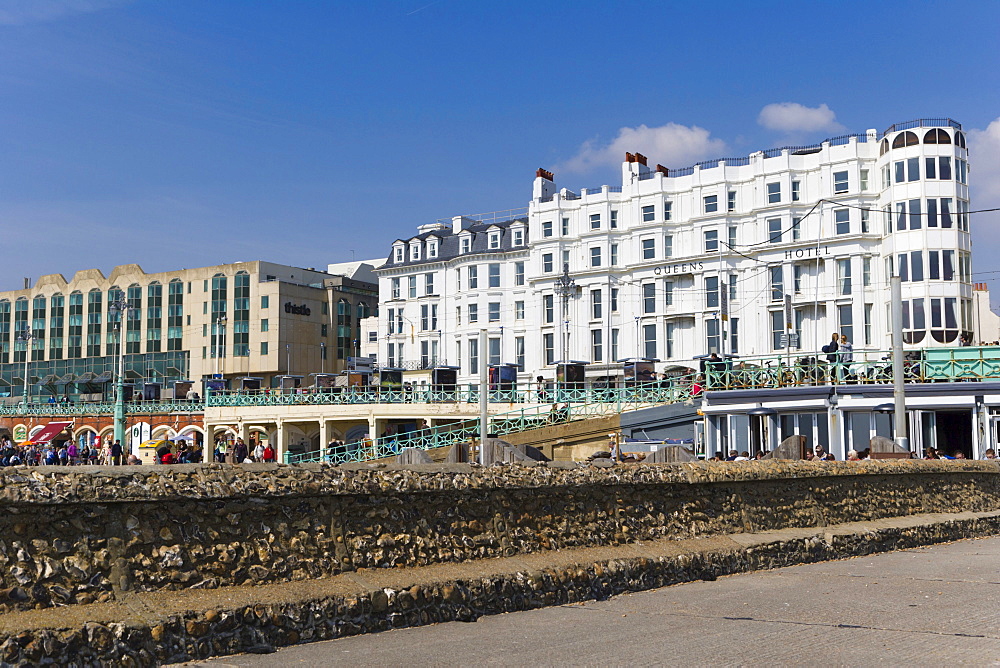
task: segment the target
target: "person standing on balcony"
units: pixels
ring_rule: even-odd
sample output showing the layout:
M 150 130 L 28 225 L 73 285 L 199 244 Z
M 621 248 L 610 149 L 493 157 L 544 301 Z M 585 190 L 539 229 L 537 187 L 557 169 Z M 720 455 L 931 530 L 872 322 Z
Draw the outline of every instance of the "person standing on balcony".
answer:
M 836 382 L 837 376 L 836 366 L 837 364 L 837 352 L 839 348 L 839 342 L 840 336 L 838 332 L 833 332 L 831 341 L 820 349 L 826 356 L 826 360 L 829 366 L 828 373 L 829 377 L 832 382 Z
M 838 355 L 840 367 L 840 375 L 842 380 L 846 381 L 850 371 L 850 366 L 853 362 L 853 346 L 848 339 L 847 336 L 842 334 L 840 337 Z

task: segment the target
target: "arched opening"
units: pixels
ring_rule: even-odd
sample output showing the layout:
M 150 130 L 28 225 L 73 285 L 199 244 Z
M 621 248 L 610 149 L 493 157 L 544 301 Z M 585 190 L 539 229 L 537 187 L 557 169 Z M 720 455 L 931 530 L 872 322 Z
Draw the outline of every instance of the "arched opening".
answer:
M 931 129 L 924 135 L 924 144 L 951 144 L 951 138 L 948 132 L 942 129 Z
M 892 146 L 893 149 L 902 148 L 908 146 L 916 145 L 920 142 L 917 136 L 913 131 L 907 131 L 897 135 L 893 141 Z

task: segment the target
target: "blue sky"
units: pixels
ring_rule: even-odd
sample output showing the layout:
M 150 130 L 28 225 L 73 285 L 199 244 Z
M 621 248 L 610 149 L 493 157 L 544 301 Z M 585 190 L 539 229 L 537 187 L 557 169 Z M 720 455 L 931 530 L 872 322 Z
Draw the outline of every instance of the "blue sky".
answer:
M 951 116 L 971 131 L 973 209 L 1000 206 L 1000 84 L 995 50 L 1000 30 L 1000 3 L 478 2 L 415 0 L 354 2 L 134 0 L 0 0 L 0 289 L 20 288 L 21 278 L 138 263 L 148 272 L 257 259 L 307 266 L 386 255 L 391 241 L 439 218 L 527 206 L 536 167 L 553 169 L 559 186 L 578 188 L 618 182 L 623 151 L 637 150 L 670 167 L 873 128 L 921 117 Z M 992 232 L 1000 217 L 988 214 L 974 216 L 975 280 L 1000 279 L 1000 236 Z

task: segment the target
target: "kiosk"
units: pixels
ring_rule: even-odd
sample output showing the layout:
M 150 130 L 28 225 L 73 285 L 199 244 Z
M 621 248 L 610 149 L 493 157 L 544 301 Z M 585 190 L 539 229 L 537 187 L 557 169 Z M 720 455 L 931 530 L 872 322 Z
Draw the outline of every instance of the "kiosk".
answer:
M 556 379 L 557 389 L 570 390 L 581 390 L 585 388 L 585 368 L 588 362 L 578 361 L 556 361 Z
M 432 386 L 432 392 L 437 393 L 446 393 L 452 395 L 457 391 L 457 378 L 459 367 L 442 365 L 431 368 Z
M 404 369 L 400 368 L 382 368 L 379 372 L 379 387 L 382 392 L 388 391 L 397 392 L 402 392 L 402 378 Z
M 633 387 L 652 384 L 656 381 L 655 370 L 655 362 L 660 361 L 652 358 L 629 358 L 631 359 L 620 360 L 624 365 L 624 374 L 623 381 L 625 387 Z
M 262 379 L 261 377 L 241 377 L 234 379 L 236 389 L 246 391 L 256 391 L 261 389 Z
M 518 368 L 516 364 L 506 363 L 506 364 L 489 365 L 489 387 L 490 391 L 496 391 L 507 392 L 514 391 L 516 387 Z

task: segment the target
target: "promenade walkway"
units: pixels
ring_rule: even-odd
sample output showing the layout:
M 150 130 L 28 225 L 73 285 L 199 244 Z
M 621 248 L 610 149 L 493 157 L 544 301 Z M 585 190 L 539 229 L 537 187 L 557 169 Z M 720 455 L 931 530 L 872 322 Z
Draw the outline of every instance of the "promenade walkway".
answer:
M 817 563 L 688 583 L 614 598 L 481 618 L 474 623 L 455 622 L 353 637 L 286 648 L 266 656 L 242 655 L 186 664 L 199 666 L 346 665 L 366 666 L 403 665 L 769 665 L 920 665 L 989 664 L 1000 660 L 1000 630 L 996 623 L 1000 594 L 1000 536 L 831 562 Z

